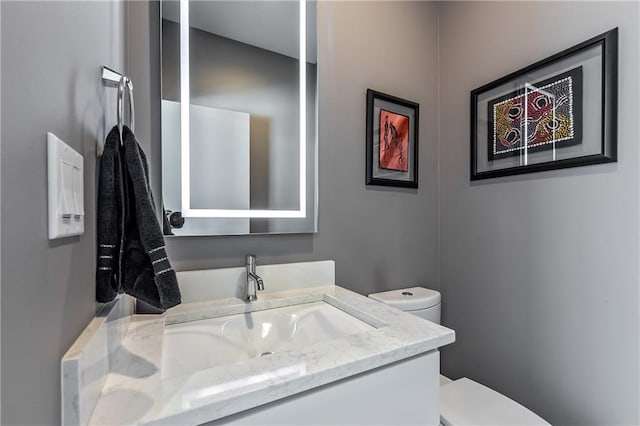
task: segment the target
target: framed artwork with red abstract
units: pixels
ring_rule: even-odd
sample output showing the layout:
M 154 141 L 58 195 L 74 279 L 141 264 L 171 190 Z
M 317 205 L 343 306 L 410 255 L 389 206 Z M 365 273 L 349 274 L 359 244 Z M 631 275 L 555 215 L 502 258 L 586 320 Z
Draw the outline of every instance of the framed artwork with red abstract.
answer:
M 407 116 L 380 109 L 380 121 L 381 125 L 379 147 L 379 167 L 388 170 L 408 171 L 409 123 L 409 117 Z
M 474 180 L 617 161 L 617 59 L 618 29 L 614 29 L 483 86 L 471 92 L 471 162 L 470 179 Z
M 418 126 L 419 104 L 369 89 L 367 93 L 367 129 L 366 150 L 367 154 L 366 179 L 367 185 L 379 185 L 418 188 Z

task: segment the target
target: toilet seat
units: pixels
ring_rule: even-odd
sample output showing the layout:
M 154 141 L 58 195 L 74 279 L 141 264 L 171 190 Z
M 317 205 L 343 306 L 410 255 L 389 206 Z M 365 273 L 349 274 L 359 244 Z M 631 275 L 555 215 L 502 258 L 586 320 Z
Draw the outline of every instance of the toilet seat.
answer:
M 534 425 L 550 425 L 546 421 L 516 402 L 489 388 L 467 378 L 463 378 L 440 386 L 440 396 L 441 424 L 447 426 L 490 425 L 494 426 L 503 425 L 515 426 Z

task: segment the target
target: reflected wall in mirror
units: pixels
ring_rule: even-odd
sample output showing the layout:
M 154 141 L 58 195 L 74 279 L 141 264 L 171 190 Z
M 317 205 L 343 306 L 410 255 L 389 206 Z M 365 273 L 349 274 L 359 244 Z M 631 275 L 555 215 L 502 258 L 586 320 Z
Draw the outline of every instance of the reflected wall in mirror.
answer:
M 317 216 L 316 115 L 316 1 L 209 1 L 163 0 L 161 4 L 162 110 L 162 192 L 166 218 L 164 227 L 166 235 L 221 235 L 267 233 L 311 233 L 316 231 Z

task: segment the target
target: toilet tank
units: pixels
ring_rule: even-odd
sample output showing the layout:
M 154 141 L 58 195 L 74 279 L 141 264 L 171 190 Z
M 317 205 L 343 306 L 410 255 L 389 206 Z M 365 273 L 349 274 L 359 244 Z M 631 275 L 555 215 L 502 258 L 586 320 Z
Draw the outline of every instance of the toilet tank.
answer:
M 412 287 L 389 291 L 370 294 L 369 297 L 373 299 L 435 323 L 440 324 L 441 308 L 441 294 L 437 291 L 421 287 Z

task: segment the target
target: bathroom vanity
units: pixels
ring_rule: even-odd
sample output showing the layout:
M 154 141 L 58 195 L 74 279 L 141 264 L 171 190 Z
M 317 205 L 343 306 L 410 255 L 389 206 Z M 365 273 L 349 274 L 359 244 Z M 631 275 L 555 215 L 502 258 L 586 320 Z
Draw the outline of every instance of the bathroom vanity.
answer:
M 455 341 L 453 331 L 390 307 L 335 285 L 333 281 L 333 262 L 312 262 L 303 264 L 259 266 L 257 271 L 264 279 L 266 291 L 258 293 L 258 299 L 249 303 L 235 296 L 241 292 L 243 267 L 185 273 L 179 278 L 186 302 L 160 315 L 136 315 L 114 320 L 88 327 L 63 359 L 63 424 L 217 425 L 228 424 L 294 425 L 313 424 L 439 424 L 439 347 Z M 100 328 L 119 324 L 123 331 L 119 348 L 99 354 Z M 97 364 L 108 368 L 103 375 L 95 374 Z

